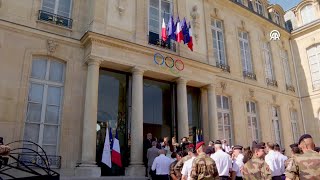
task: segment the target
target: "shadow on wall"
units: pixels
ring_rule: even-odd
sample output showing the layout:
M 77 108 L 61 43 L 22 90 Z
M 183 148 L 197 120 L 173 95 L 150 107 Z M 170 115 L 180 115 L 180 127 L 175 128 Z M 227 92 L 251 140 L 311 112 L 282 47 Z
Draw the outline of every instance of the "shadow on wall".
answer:
M 303 113 L 306 132 L 307 133 L 312 135 L 316 144 L 316 146 L 320 146 L 320 137 L 319 130 L 320 132 L 319 123 L 319 118 L 318 113 L 319 115 L 320 101 L 320 96 L 317 97 L 317 94 L 320 94 L 320 89 L 317 91 L 308 88 L 308 84 L 312 83 L 311 79 L 307 79 L 306 75 L 311 76 L 309 69 L 310 69 L 309 62 L 308 58 L 302 58 L 308 56 L 300 54 L 298 44 L 299 42 L 292 40 L 292 50 L 296 66 L 296 71 L 300 90 L 301 100 L 302 112 L 299 117 L 299 122 L 300 134 L 304 134 L 303 130 L 302 117 L 302 113 Z M 298 91 L 297 86 L 295 91 Z M 308 48 L 310 47 L 305 47 Z

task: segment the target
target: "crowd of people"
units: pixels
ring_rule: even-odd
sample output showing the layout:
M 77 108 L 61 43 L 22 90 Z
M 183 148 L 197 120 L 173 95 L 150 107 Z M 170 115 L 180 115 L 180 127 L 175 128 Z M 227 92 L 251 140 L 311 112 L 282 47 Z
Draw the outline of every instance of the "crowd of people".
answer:
M 320 180 L 320 148 L 316 147 L 311 136 L 307 134 L 302 135 L 297 143 L 290 145 L 291 151 L 290 155 L 286 156 L 277 143 L 268 142 L 266 143 L 253 141 L 251 147 L 243 147 L 239 145 L 229 146 L 226 140 L 222 140 L 210 141 L 207 146 L 201 141 L 194 144 L 188 141 L 187 137 L 182 138 L 180 144 L 176 142 L 175 138 L 170 139 L 166 137 L 160 140 L 153 138 L 151 133 L 147 133 L 147 138 L 144 142 L 144 161 L 146 168 L 146 175 L 149 179 L 164 180 L 191 180 L 202 179 L 239 180 L 243 179 L 250 180 L 288 180 L 305 179 Z

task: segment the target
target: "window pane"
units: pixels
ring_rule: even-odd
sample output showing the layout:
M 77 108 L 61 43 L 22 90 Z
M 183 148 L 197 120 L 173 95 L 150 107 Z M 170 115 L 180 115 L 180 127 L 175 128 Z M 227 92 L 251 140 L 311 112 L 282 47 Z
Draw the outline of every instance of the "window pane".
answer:
M 246 104 L 247 112 L 250 112 L 250 104 L 247 100 Z
M 40 122 L 41 118 L 41 106 L 42 108 L 41 104 L 29 103 L 28 102 L 27 118 L 27 122 Z
M 47 102 L 47 104 L 52 105 L 60 106 L 61 92 L 61 88 L 59 87 L 48 86 Z
M 56 155 L 56 146 L 52 146 L 44 145 L 43 148 L 45 151 L 47 155 Z
M 224 139 L 223 126 L 220 126 L 219 124 L 218 129 L 218 133 L 219 139 Z
M 57 106 L 50 106 L 48 105 L 46 110 L 46 114 L 45 121 L 47 123 L 55 124 L 59 124 L 59 107 Z
M 228 97 L 223 96 L 223 108 L 225 109 L 229 109 L 229 106 Z
M 55 0 L 43 0 L 42 3 L 42 10 L 52 13 L 54 13 L 55 4 Z
M 161 3 L 161 13 L 166 12 L 170 12 L 170 2 L 167 2 L 162 0 Z
M 63 82 L 64 66 L 64 64 L 54 61 L 51 61 L 50 64 L 49 79 L 50 81 Z
M 159 8 L 159 0 L 150 0 L 150 6 L 156 7 Z
M 43 144 L 57 144 L 58 130 L 58 126 L 50 125 L 45 125 L 44 127 L 43 140 Z
M 71 4 L 71 0 L 59 0 L 58 10 L 57 14 L 65 17 L 70 17 L 70 12 L 71 8 L 70 10 Z
M 222 113 L 218 112 L 218 124 L 221 125 L 223 124 Z
M 44 86 L 43 85 L 31 83 L 31 85 L 29 91 L 29 101 L 34 102 L 42 103 L 42 99 Z
M 251 112 L 255 114 L 256 112 L 256 104 L 253 102 L 251 102 Z
M 34 142 L 34 143 L 38 143 L 39 133 L 40 128 L 39 124 L 35 124 L 25 123 L 24 138 L 24 140 L 28 140 Z
M 217 95 L 216 98 L 217 102 L 217 106 L 218 108 L 222 108 L 221 100 L 221 96 L 219 95 Z
M 23 148 L 33 149 L 31 150 L 29 150 L 25 149 L 22 151 L 26 153 L 32 153 L 30 152 L 35 153 L 32 151 L 33 150 L 38 151 L 37 150 L 37 146 L 36 145 L 28 144 L 23 144 Z
M 31 77 L 33 78 L 40 79 L 44 79 L 45 77 L 46 71 L 47 61 L 45 60 L 33 60 L 32 64 L 32 68 Z
M 230 115 L 227 113 L 225 113 L 224 116 L 224 125 L 226 126 L 227 125 L 231 125 L 230 119 Z

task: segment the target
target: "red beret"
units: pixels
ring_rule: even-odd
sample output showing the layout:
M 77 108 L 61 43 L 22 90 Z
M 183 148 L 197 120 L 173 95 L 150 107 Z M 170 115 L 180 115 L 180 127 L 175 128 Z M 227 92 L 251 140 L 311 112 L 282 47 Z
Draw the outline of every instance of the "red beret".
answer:
M 200 143 L 199 141 L 196 145 L 196 150 L 200 147 L 205 144 L 202 140 Z
M 189 144 L 188 147 L 189 148 L 194 148 L 194 145 L 193 144 Z

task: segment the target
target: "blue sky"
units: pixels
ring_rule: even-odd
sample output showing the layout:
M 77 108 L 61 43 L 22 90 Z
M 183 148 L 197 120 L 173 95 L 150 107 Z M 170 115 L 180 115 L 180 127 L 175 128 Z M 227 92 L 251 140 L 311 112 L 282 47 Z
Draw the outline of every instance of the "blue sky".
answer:
M 270 0 L 268 1 L 272 4 L 278 4 L 282 6 L 282 7 L 285 11 L 293 7 L 301 1 L 302 0 Z

